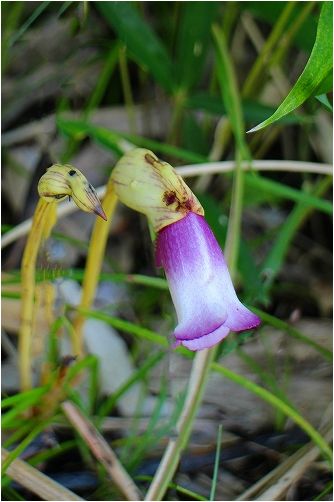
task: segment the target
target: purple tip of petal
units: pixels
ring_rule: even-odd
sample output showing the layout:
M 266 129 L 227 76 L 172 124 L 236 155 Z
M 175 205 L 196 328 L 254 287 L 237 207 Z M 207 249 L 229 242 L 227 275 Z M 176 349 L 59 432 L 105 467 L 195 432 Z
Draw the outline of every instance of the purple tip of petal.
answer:
M 225 338 L 228 334 L 230 330 L 226 326 L 221 326 L 216 330 L 208 334 L 196 339 L 190 340 L 182 340 L 181 343 L 187 348 L 192 351 L 203 350 L 211 347 L 215 345 Z
M 261 323 L 261 319 L 239 302 L 233 306 L 230 311 L 228 320 L 226 324 L 230 327 L 231 331 L 237 332 L 242 331 L 249 330 L 256 327 Z

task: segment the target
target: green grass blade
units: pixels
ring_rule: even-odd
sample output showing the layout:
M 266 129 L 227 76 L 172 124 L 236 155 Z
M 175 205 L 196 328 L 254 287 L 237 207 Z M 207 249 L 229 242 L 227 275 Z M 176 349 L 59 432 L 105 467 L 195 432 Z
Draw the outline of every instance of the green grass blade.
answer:
M 41 387 L 30 390 L 4 398 L 1 402 L 1 409 L 13 406 L 22 405 L 26 405 L 26 407 L 30 406 L 34 404 L 45 394 L 48 389 L 46 385 L 45 387 Z
M 332 451 L 326 441 L 316 429 L 301 415 L 293 408 L 277 396 L 243 376 L 238 374 L 227 368 L 216 363 L 212 363 L 211 367 L 214 371 L 219 373 L 256 395 L 269 404 L 289 417 L 304 430 L 319 448 L 327 460 L 332 464 Z
M 305 431 L 316 444 L 328 459 L 332 460 L 332 452 L 323 438 L 313 427 L 309 422 L 305 419 L 293 408 L 269 391 L 254 383 L 243 376 L 236 373 L 216 363 L 211 363 L 211 368 L 215 371 L 223 375 L 229 379 L 253 393 L 290 418 Z M 168 342 L 166 338 L 152 331 L 102 313 L 89 311 L 82 309 L 77 309 L 85 316 L 105 321 L 117 329 L 121 330 L 142 338 L 147 339 L 154 343 L 164 347 L 168 347 Z M 183 348 L 179 348 L 175 351 L 188 357 L 193 357 L 193 353 Z
M 2 473 L 4 474 L 13 460 L 15 460 L 29 445 L 42 431 L 46 429 L 51 420 L 47 420 L 37 424 L 34 428 L 18 446 L 13 450 L 10 453 L 6 459 L 2 464 Z
M 29 17 L 22 25 L 19 29 L 15 30 L 11 37 L 10 38 L 9 43 L 9 47 L 10 47 L 15 44 L 28 29 L 35 21 L 47 8 L 51 2 L 52 1 L 45 1 L 38 4 L 32 13 Z
M 178 87 L 183 91 L 189 90 L 199 82 L 207 55 L 207 51 L 210 40 L 210 28 L 219 7 L 219 2 L 195 1 L 197 2 L 183 2 L 180 4 L 181 10 L 181 15 L 179 23 L 179 28 L 175 53 L 176 57 L 176 78 L 178 83 Z
M 158 353 L 154 354 L 147 359 L 131 376 L 128 380 L 123 383 L 111 396 L 104 400 L 104 401 L 98 409 L 97 414 L 101 419 L 108 414 L 109 414 L 116 404 L 119 398 L 126 393 L 126 392 L 132 385 L 145 377 L 149 370 L 151 370 L 162 358 L 166 353 L 163 351 L 159 351 Z
M 213 25 L 213 33 L 217 50 L 216 62 L 220 87 L 225 109 L 226 109 L 232 128 L 235 138 L 237 147 L 244 159 L 249 158 L 249 153 L 245 141 L 245 128 L 237 82 L 233 65 L 228 50 L 224 34 L 222 30 L 217 25 Z
M 102 312 L 95 311 L 91 311 L 84 309 L 78 308 L 77 311 L 82 314 L 89 318 L 97 319 L 103 321 L 112 326 L 116 329 L 129 333 L 138 337 L 163 346 L 167 348 L 168 346 L 168 339 L 146 328 L 144 328 L 133 323 L 123 320 Z
M 261 2 L 240 2 L 241 9 L 249 11 L 257 19 L 263 21 L 272 25 L 276 23 L 286 5 L 286 2 L 276 1 L 278 2 Z M 305 20 L 303 24 L 302 29 L 297 32 L 294 38 L 294 44 L 301 49 L 310 53 L 315 42 L 317 27 L 317 17 L 311 13 Z M 288 23 L 288 27 L 299 17 L 300 17 L 304 2 L 298 2 L 290 17 L 290 22 Z
M 213 370 L 222 374 L 239 385 L 247 389 L 289 417 L 306 432 L 317 445 L 328 459 L 332 460 L 332 453 L 326 442 L 307 420 L 302 417 L 297 411 L 271 392 L 252 382 L 246 378 L 216 363 L 212 363 L 211 366 Z M 166 338 L 151 331 L 137 326 L 131 323 L 97 312 L 91 312 L 81 309 L 79 311 L 87 316 L 102 320 L 112 325 L 116 328 L 149 340 L 161 346 L 169 346 Z M 182 353 L 190 357 L 194 355 L 185 350 Z M 177 352 L 181 352 L 179 348 L 178 347 Z
M 332 113 L 333 112 L 333 108 L 326 94 L 323 94 L 316 96 L 316 98 L 326 109 Z
M 207 501 L 207 498 L 193 491 L 183 487 L 182 486 L 172 482 L 167 486 L 171 489 L 174 489 L 180 493 L 187 496 L 187 498 L 200 501 Z M 134 477 L 134 479 L 138 481 L 152 481 L 152 476 L 143 475 L 139 475 Z
M 109 315 L 101 312 L 87 310 L 78 308 L 76 310 L 88 318 L 97 319 L 103 321 L 112 326 L 116 329 L 130 334 L 140 339 L 144 339 L 155 344 L 157 344 L 165 348 L 169 348 L 170 344 L 167 337 L 161 335 L 151 330 L 142 327 L 128 321 L 123 320 Z M 176 350 L 177 353 L 184 355 L 188 357 L 193 357 L 193 353 L 192 353 L 187 349 L 183 347 L 178 347 Z
M 3 447 L 8 449 L 11 445 L 16 443 L 21 440 L 21 438 L 26 436 L 29 432 L 31 429 L 31 423 L 24 418 L 23 418 L 21 423 L 8 438 L 3 441 L 2 445 Z
M 105 57 L 105 61 L 97 82 L 95 88 L 89 98 L 84 111 L 84 117 L 86 118 L 94 109 L 98 107 L 102 100 L 102 99 L 110 84 L 110 80 L 117 63 L 118 59 L 119 48 L 119 44 L 114 44 L 110 49 Z
M 324 200 L 314 196 L 319 196 L 326 192 L 332 183 L 331 177 L 328 177 L 321 180 L 313 191 L 313 196 L 310 195 L 304 192 L 297 192 L 301 197 L 298 196 L 298 203 L 291 212 L 279 231 L 274 244 L 264 262 L 262 269 L 265 272 L 267 279 L 265 286 L 265 290 L 269 289 L 273 281 L 280 269 L 288 252 L 290 244 L 298 229 L 309 215 L 314 207 L 320 209 L 319 204 L 321 201 L 321 204 L 331 205 L 329 201 Z M 318 201 L 316 205 L 308 205 L 306 201 L 310 202 L 310 197 Z M 326 213 L 330 214 L 332 213 L 326 210 Z
M 213 476 L 209 501 L 215 501 L 216 485 L 217 487 L 218 472 L 220 460 L 220 454 L 222 439 L 222 435 L 223 427 L 221 423 L 218 428 L 217 443 L 215 459 Z
M 109 273 L 105 272 L 101 272 L 99 279 L 105 281 L 118 282 L 124 282 L 130 284 L 139 285 L 164 290 L 168 290 L 167 280 L 159 277 L 153 277 L 140 274 Z M 69 278 L 82 281 L 84 276 L 84 269 L 76 269 L 63 269 L 56 278 Z M 13 277 L 9 279 L 4 279 L 2 284 L 17 284 L 21 282 L 21 277 L 19 271 L 16 275 L 12 270 Z M 45 280 L 44 274 L 40 272 L 36 274 L 36 283 Z
M 125 152 L 122 143 L 124 144 L 124 139 L 130 141 L 135 146 L 147 148 L 157 152 L 172 156 L 180 159 L 194 163 L 207 162 L 207 157 L 171 145 L 128 133 L 120 132 L 108 129 L 104 127 L 94 125 L 88 122 L 77 120 L 73 120 L 59 117 L 57 120 L 57 125 L 62 132 L 67 135 L 76 137 L 83 137 L 87 135 L 106 148 L 115 152 L 121 155 Z
M 333 491 L 333 481 L 329 481 L 326 486 L 319 495 L 312 499 L 315 501 L 327 500 L 327 497 L 325 497 Z
M 260 317 L 263 322 L 285 332 L 292 337 L 299 340 L 304 343 L 310 346 L 316 350 L 326 359 L 330 362 L 334 361 L 333 360 L 333 353 L 329 350 L 316 342 L 312 339 L 305 335 L 295 328 L 288 323 L 257 308 L 252 307 L 252 311 Z
M 213 25 L 213 33 L 216 45 L 217 53 L 216 61 L 218 74 L 218 78 L 225 108 L 226 108 L 236 142 L 236 167 L 233 180 L 232 195 L 225 248 L 225 255 L 232 277 L 235 275 L 240 246 L 241 234 L 241 220 L 243 203 L 244 185 L 244 173 L 241 166 L 241 162 L 250 158 L 250 154 L 245 141 L 245 128 L 236 76 L 223 31 L 222 32 L 217 25 Z
M 174 89 L 173 72 L 173 66 L 165 47 L 146 21 L 140 15 L 131 2 L 125 1 L 121 2 L 96 2 L 95 5 L 103 16 L 108 24 L 113 28 L 127 47 L 130 53 L 138 64 L 148 69 L 159 83 L 168 93 L 172 93 Z
M 273 115 L 247 132 L 255 132 L 275 122 L 301 105 L 311 96 L 312 96 L 321 83 L 328 75 L 332 71 L 333 65 L 333 27 L 332 23 L 333 13 L 333 6 L 332 2 L 324 1 L 322 7 L 319 20 L 316 39 L 314 46 L 309 59 L 301 75 L 292 89 Z
M 236 373 L 216 363 L 211 363 L 211 368 L 215 371 L 223 375 L 239 385 L 245 388 L 259 397 L 289 417 L 307 433 L 325 455 L 327 459 L 332 460 L 332 452 L 326 442 L 307 420 L 305 419 L 293 408 L 269 391 L 254 383 L 243 376 Z M 77 309 L 86 316 L 102 320 L 112 325 L 116 328 L 149 340 L 163 347 L 168 347 L 168 342 L 166 338 L 156 333 L 128 322 L 110 316 L 99 312 L 92 312 L 81 309 Z M 178 347 L 177 351 L 189 357 L 194 356 L 187 350 L 181 350 Z
M 56 444 L 56 446 L 49 448 L 45 451 L 42 451 L 29 458 L 29 464 L 33 466 L 37 466 L 43 462 L 48 461 L 53 458 L 59 455 L 63 455 L 67 452 L 71 450 L 75 449 L 77 442 L 76 440 L 69 440 Z
M 329 201 L 308 193 L 302 190 L 297 190 L 281 183 L 269 179 L 263 176 L 259 175 L 254 176 L 253 174 L 246 173 L 245 178 L 246 184 L 268 194 L 276 195 L 284 199 L 293 200 L 297 202 L 301 202 L 306 207 L 312 207 L 321 211 L 332 216 L 333 210 L 333 204 Z
M 226 111 L 225 107 L 220 97 L 204 92 L 196 92 L 187 98 L 185 104 L 186 108 L 205 111 L 210 114 L 218 116 L 224 115 Z M 253 100 L 246 99 L 242 101 L 242 111 L 246 122 L 260 122 L 266 119 L 267 117 L 275 112 L 275 107 L 270 106 Z M 310 123 L 312 119 L 311 116 L 298 114 L 299 115 L 292 115 L 284 116 L 281 120 L 281 124 L 299 124 Z

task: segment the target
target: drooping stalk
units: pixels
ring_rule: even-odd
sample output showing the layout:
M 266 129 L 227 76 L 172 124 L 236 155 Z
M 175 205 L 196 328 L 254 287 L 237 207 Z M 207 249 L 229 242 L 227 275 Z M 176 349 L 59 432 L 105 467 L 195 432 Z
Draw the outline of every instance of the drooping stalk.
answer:
M 21 271 L 22 281 L 21 327 L 20 325 L 18 348 L 19 350 L 19 360 L 20 382 L 22 390 L 29 390 L 32 386 L 31 361 L 31 353 L 34 313 L 35 277 L 36 263 L 39 249 L 45 233 L 45 227 L 48 226 L 48 230 L 51 230 L 51 222 L 55 223 L 55 202 L 49 203 L 42 199 L 40 199 L 37 205 L 33 219 L 31 229 L 23 255 Z
M 176 425 L 177 437 L 169 440 L 167 447 L 144 500 L 151 501 L 158 501 L 162 499 L 174 475 L 181 457 L 181 454 L 185 447 L 188 441 L 196 414 L 201 402 L 209 374 L 210 367 L 214 359 L 216 351 L 216 347 L 210 349 L 206 349 L 196 353 L 193 363 L 187 391 L 187 395 L 181 415 Z
M 90 309 L 92 303 L 94 299 L 97 286 L 102 266 L 110 226 L 117 202 L 117 197 L 114 190 L 113 182 L 109 179 L 103 199 L 103 206 L 107 218 L 107 222 L 100 219 L 96 219 L 89 246 L 83 282 L 81 299 L 79 308 L 84 309 Z M 77 345 L 82 351 L 82 329 L 85 321 L 85 317 L 82 313 L 78 312 L 73 324 Z
M 27 243 L 23 254 L 21 275 L 22 286 L 21 321 L 19 333 L 19 365 L 21 390 L 29 390 L 32 386 L 31 352 L 34 320 L 34 307 L 37 257 L 42 241 L 48 237 L 56 221 L 56 202 L 70 196 L 83 211 L 94 212 L 105 219 L 105 215 L 95 191 L 80 171 L 72 166 L 56 164 L 49 168 L 41 178 L 38 184 L 38 190 L 40 198 L 35 211 L 30 232 L 28 236 Z

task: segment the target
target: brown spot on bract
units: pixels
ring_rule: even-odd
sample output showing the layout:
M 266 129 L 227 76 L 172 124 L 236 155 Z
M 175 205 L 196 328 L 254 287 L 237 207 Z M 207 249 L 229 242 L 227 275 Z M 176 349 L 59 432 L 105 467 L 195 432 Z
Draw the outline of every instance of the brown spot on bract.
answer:
M 163 196 L 163 200 L 167 206 L 171 205 L 172 204 L 177 200 L 176 193 L 173 191 L 166 191 Z
M 184 207 L 188 210 L 190 211 L 192 209 L 192 205 L 189 199 L 184 203 Z

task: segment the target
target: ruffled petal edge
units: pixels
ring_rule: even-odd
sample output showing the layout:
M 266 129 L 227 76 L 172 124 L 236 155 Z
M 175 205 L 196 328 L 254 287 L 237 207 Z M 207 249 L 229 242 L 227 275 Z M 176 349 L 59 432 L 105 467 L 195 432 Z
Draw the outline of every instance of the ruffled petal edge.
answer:
M 196 339 L 190 340 L 177 340 L 174 346 L 178 346 L 180 343 L 187 348 L 192 351 L 196 351 L 201 350 L 212 347 L 218 343 L 225 338 L 228 334 L 230 330 L 227 326 L 221 326 L 209 334 L 208 334 Z

